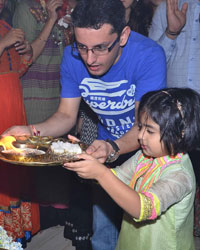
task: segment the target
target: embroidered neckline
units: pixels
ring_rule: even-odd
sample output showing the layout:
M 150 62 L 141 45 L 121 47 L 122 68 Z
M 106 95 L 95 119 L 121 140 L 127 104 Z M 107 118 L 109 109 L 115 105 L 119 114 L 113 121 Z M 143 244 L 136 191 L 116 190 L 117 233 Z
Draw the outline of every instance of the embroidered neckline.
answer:
M 138 190 L 138 192 L 144 192 L 151 187 L 154 182 L 158 179 L 165 168 L 170 165 L 174 163 L 179 163 L 183 157 L 183 153 L 180 153 L 175 156 L 169 156 L 169 155 L 157 158 L 153 158 L 147 157 L 142 153 L 141 154 L 138 158 L 137 166 L 134 172 L 131 180 L 129 186 L 134 189 L 137 182 L 139 178 L 143 176 L 143 177 L 142 181 Z

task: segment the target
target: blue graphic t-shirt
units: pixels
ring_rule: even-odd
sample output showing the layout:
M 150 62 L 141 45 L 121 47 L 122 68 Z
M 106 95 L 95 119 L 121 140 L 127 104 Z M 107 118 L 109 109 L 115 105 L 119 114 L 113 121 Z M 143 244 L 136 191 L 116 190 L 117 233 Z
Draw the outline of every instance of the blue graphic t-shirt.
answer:
M 85 101 L 98 116 L 99 120 L 98 129 L 98 139 L 105 139 L 109 138 L 114 140 L 124 135 L 133 126 L 135 119 L 135 101 L 140 101 L 141 97 L 148 91 L 157 90 L 166 87 L 166 60 L 162 48 L 153 41 L 135 32 L 132 32 L 126 45 L 123 49 L 121 56 L 117 62 L 113 65 L 105 75 L 98 77 L 90 75 L 82 60 L 78 57 L 73 56 L 71 49 L 71 46 L 66 47 L 61 66 L 61 83 L 62 87 L 61 94 L 61 98 L 67 98 L 82 97 Z

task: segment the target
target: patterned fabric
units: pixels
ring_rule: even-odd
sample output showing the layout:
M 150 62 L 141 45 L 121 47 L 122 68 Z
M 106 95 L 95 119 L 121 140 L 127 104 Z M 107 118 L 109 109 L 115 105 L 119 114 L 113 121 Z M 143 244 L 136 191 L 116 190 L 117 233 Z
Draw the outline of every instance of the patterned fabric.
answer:
M 21 204 L 11 205 L 10 204 L 10 209 L 7 211 L 2 210 L 4 209 L 0 209 L 0 226 L 1 226 L 7 231 L 8 235 L 12 237 L 14 241 L 18 238 L 21 238 L 26 237 L 26 240 L 29 240 L 31 236 L 32 225 L 31 216 L 31 203 L 29 202 L 23 202 L 22 200 Z
M 27 70 L 28 66 L 26 62 L 26 61 L 23 60 L 23 57 L 20 57 L 13 46 L 13 47 L 10 48 L 5 50 L 3 54 L 1 55 L 0 70 L 0 74 L 13 73 L 19 74 L 18 75 L 18 77 L 22 76 Z M 0 20 L 0 39 L 3 37 L 10 31 L 11 27 L 9 24 L 2 20 Z
M 89 145 L 97 138 L 98 133 L 98 129 L 97 125 L 98 121 L 97 115 L 92 111 L 84 101 L 81 101 L 79 116 L 82 120 L 82 124 L 80 134 L 80 140 L 85 143 Z
M 55 25 L 49 37 L 41 54 L 28 70 L 21 80 L 23 89 L 23 93 L 26 111 L 27 116 L 28 124 L 37 123 L 43 121 L 51 116 L 57 109 L 59 104 L 60 96 L 60 65 L 63 53 L 64 48 L 66 44 L 70 43 L 71 35 L 71 30 L 69 29 L 66 30 L 60 29 L 58 25 Z M 22 0 L 18 5 L 15 11 L 13 18 L 13 23 L 15 27 L 23 29 L 26 35 L 27 40 L 30 42 L 34 41 L 38 36 L 42 30 L 44 26 L 44 22 L 38 22 L 31 9 L 37 8 L 41 9 L 41 5 L 37 1 L 29 0 Z
M 31 197 L 31 177 L 32 173 L 30 168 L 19 166 L 10 165 L 9 163 L 0 162 L 0 225 L 3 226 L 14 239 L 22 240 L 26 236 L 27 240 L 31 234 L 35 234 L 40 228 L 39 217 L 39 209 L 37 204 L 31 203 L 23 203 L 22 200 Z M 26 125 L 26 119 L 24 106 L 21 85 L 19 77 L 27 68 L 26 63 L 25 65 L 13 46 L 3 52 L 0 58 L 0 96 L 1 100 L 0 111 L 1 118 L 0 127 L 0 134 L 8 128 L 14 125 Z M 3 21 L 0 21 L 0 37 L 3 37 L 11 28 L 8 24 Z
M 138 179 L 143 175 L 143 179 L 140 186 L 138 190 L 138 192 L 144 192 L 149 189 L 152 185 L 154 183 L 158 180 L 162 172 L 168 165 L 181 162 L 180 161 L 183 156 L 182 152 L 181 154 L 177 154 L 175 157 L 169 156 L 164 156 L 159 158 L 153 159 L 155 158 L 145 157 L 144 154 L 139 155 L 138 164 L 133 174 L 133 177 L 129 185 L 133 190 Z
M 162 169 L 161 161 L 154 159 L 157 163 L 151 165 L 149 161 L 153 161 L 142 156 L 140 150 L 135 155 L 126 162 L 115 169 L 115 173 L 122 181 L 128 185 L 132 179 L 132 184 L 137 193 L 141 189 L 140 198 L 142 195 L 141 206 L 141 216 L 140 220 L 135 220 L 128 214 L 124 212 L 124 217 L 116 250 L 120 250 L 124 249 L 129 250 L 133 250 L 133 241 L 134 243 L 134 249 L 141 250 L 156 250 L 154 249 L 164 250 L 168 249 L 179 250 L 185 249 L 190 250 L 194 250 L 193 227 L 194 212 L 195 182 L 195 178 L 191 162 L 187 154 L 173 158 L 168 158 L 163 162 L 164 169 Z M 154 179 L 155 182 L 144 193 L 145 187 L 144 183 L 148 185 Z M 150 182 L 149 183 L 147 178 L 143 183 L 143 180 L 153 168 L 156 170 L 149 175 Z M 147 164 L 149 164 L 149 168 L 141 174 L 145 167 L 145 159 Z M 137 169 L 139 171 L 138 178 L 134 178 L 133 173 L 138 174 L 134 171 Z M 140 167 L 138 167 L 138 158 L 140 161 Z M 156 205 L 160 203 L 160 208 Z M 160 161 L 160 169 L 158 166 Z

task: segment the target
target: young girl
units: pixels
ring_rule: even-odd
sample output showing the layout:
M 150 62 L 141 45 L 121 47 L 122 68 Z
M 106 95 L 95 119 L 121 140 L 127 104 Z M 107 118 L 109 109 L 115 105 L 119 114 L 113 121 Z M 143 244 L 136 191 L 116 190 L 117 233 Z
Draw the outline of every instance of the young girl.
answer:
M 121 250 L 194 250 L 193 233 L 193 206 L 195 191 L 195 177 L 193 171 L 192 165 L 187 152 L 198 146 L 200 139 L 200 96 L 194 91 L 190 89 L 185 89 L 171 88 L 147 93 L 142 97 L 138 112 L 138 129 L 139 127 L 138 139 L 142 148 L 137 153 L 122 165 L 116 168 L 111 170 L 103 165 L 90 155 L 82 154 L 78 157 L 85 160 L 72 163 L 65 163 L 67 169 L 77 172 L 80 177 L 87 178 L 96 179 L 105 190 L 125 211 L 118 243 L 116 249 Z

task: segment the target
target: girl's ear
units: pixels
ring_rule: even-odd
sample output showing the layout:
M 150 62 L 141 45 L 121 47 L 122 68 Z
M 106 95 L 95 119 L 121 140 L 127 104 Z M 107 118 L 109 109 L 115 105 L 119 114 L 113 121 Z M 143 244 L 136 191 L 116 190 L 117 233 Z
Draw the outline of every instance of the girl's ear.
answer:
M 130 34 L 130 30 L 131 31 L 129 26 L 125 26 L 125 27 L 122 32 L 120 36 L 120 46 L 122 46 L 123 47 L 127 42 Z

